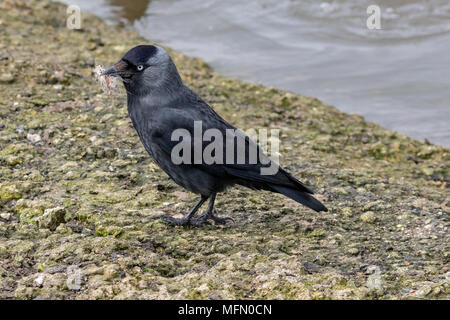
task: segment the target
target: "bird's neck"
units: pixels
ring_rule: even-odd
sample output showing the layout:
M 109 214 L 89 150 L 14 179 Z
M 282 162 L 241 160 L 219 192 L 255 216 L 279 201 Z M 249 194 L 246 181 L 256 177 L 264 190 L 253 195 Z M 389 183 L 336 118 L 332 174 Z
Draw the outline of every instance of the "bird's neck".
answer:
M 188 90 L 180 80 L 180 84 L 176 86 L 173 85 L 162 88 L 154 88 L 154 90 L 149 90 L 146 94 L 138 95 L 128 92 L 127 93 L 127 102 L 129 115 L 138 114 L 142 111 L 151 113 L 163 109 L 167 107 L 176 107 L 182 105 L 186 90 Z

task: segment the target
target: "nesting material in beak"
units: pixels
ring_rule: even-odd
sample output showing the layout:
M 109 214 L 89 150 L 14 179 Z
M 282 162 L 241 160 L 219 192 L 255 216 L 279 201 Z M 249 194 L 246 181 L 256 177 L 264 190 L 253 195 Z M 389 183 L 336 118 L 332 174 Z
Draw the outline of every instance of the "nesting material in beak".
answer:
M 114 66 L 113 66 L 105 70 L 103 66 L 101 65 L 97 65 L 94 69 L 94 74 L 97 81 L 101 84 L 103 91 L 107 93 L 107 94 L 111 94 L 114 88 L 118 87 L 117 86 L 118 81 L 116 80 L 119 79 L 111 74 L 115 72 Z

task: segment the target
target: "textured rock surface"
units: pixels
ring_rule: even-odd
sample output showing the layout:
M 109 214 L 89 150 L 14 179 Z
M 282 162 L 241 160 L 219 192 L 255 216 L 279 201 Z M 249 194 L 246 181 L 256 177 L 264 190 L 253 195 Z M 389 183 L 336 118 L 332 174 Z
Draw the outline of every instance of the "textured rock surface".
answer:
M 37 225 L 41 228 L 45 228 L 49 229 L 53 231 L 62 223 L 64 222 L 65 218 L 66 211 L 65 211 L 64 207 L 58 207 L 54 208 L 48 209 L 45 210 L 43 215 L 38 217 L 36 220 L 37 221 Z
M 201 61 L 170 51 L 186 82 L 228 120 L 241 128 L 281 128 L 281 164 L 315 189 L 330 211 L 318 214 L 278 195 L 236 188 L 218 197 L 217 205 L 218 215 L 232 215 L 236 224 L 189 229 L 168 227 L 155 217 L 164 214 L 182 214 L 194 204 L 195 197 L 174 184 L 149 159 L 127 117 L 123 88 L 108 97 L 94 81 L 92 71 L 94 63 L 109 64 L 118 60 L 126 50 L 145 41 L 131 31 L 112 27 L 91 16 L 83 15 L 82 30 L 67 30 L 65 6 L 45 1 L 10 1 L 0 2 L 0 83 L 2 95 L 0 102 L 0 298 L 32 299 L 36 298 L 97 299 L 146 298 L 207 298 L 348 299 L 448 298 L 449 260 L 448 216 L 449 210 L 449 150 L 417 141 L 364 121 L 360 116 L 345 114 L 315 99 L 223 77 L 214 73 Z M 38 222 L 49 208 L 65 207 L 65 217 L 51 228 L 39 228 Z

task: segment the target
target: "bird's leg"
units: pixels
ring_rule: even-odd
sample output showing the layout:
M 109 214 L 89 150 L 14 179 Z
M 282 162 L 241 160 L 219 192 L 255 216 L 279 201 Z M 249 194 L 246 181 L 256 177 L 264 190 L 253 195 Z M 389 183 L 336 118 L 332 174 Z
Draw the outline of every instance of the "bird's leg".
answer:
M 182 226 L 187 225 L 191 223 L 191 219 L 192 217 L 198 210 L 208 198 L 209 197 L 202 196 L 199 200 L 195 205 L 186 215 L 181 218 L 174 218 L 169 216 L 165 216 L 161 218 L 167 223 L 174 226 Z
M 210 197 L 210 202 L 209 200 L 208 206 L 204 214 L 196 218 L 191 221 L 191 224 L 195 226 L 200 226 L 206 223 L 208 219 L 210 219 L 219 224 L 224 224 L 228 221 L 230 221 L 234 222 L 234 221 L 231 217 L 220 218 L 214 215 L 213 216 L 214 207 L 214 203 L 216 195 L 217 194 L 212 194 Z

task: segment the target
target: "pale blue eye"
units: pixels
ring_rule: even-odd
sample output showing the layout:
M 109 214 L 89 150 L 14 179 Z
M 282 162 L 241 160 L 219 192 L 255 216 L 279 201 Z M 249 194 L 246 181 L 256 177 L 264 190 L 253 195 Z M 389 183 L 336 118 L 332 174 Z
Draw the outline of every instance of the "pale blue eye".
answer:
M 140 71 L 141 71 L 145 68 L 144 67 L 143 65 L 139 65 L 138 67 L 137 65 L 137 70 Z

